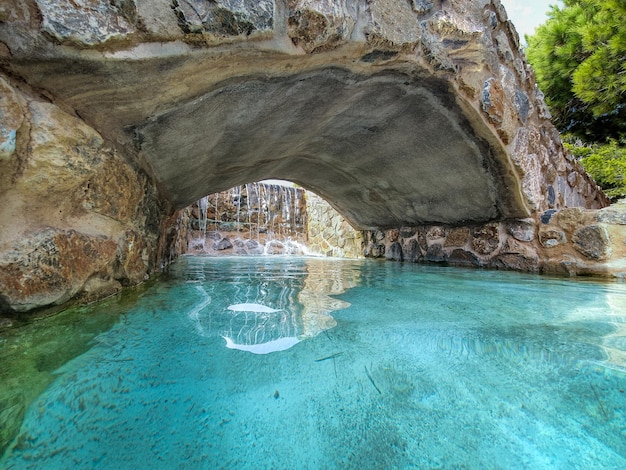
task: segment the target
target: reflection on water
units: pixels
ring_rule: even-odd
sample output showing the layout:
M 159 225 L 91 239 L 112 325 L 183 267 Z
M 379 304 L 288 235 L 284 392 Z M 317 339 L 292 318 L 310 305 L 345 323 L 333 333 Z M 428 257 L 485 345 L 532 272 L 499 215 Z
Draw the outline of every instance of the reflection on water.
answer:
M 39 349 L 37 361 L 14 362 L 37 346 L 30 335 L 0 342 L 1 385 L 25 380 L 38 362 L 56 378 L 26 409 L 4 400 L 18 416 L 16 438 L 0 465 L 9 469 L 36 468 L 172 468 L 195 469 L 321 468 L 364 469 L 395 468 L 626 468 L 626 334 L 626 284 L 581 282 L 509 273 L 474 271 L 393 263 L 286 258 L 226 259 L 184 257 L 175 263 L 168 279 L 154 285 L 102 328 L 109 304 L 99 304 L 77 315 L 47 319 L 39 325 L 55 334 L 54 344 L 80 344 L 74 359 L 45 359 L 45 349 Z
M 227 348 L 262 354 L 286 350 L 304 339 L 316 336 L 324 331 L 337 325 L 330 312 L 349 307 L 348 303 L 329 296 L 343 293 L 347 289 L 356 285 L 358 278 L 346 276 L 343 270 L 323 260 L 308 259 L 303 271 L 287 264 L 277 267 L 276 262 L 266 258 L 258 258 L 251 269 L 241 269 L 240 258 L 232 258 L 227 268 L 233 272 L 227 276 L 223 267 L 216 271 L 211 263 L 207 264 L 201 257 L 188 257 L 186 261 L 189 268 L 186 281 L 195 285 L 199 297 L 198 302 L 189 312 L 189 317 L 194 323 L 199 334 L 206 336 L 221 336 L 225 341 Z M 227 293 L 226 303 L 211 302 L 217 291 L 222 298 Z
M 609 292 L 606 296 L 607 306 L 606 314 L 610 320 L 610 324 L 614 327 L 614 331 L 604 336 L 601 344 L 607 356 L 606 360 L 601 363 L 604 365 L 619 370 L 626 375 L 626 296 L 616 293 Z M 600 316 L 602 319 L 602 312 Z

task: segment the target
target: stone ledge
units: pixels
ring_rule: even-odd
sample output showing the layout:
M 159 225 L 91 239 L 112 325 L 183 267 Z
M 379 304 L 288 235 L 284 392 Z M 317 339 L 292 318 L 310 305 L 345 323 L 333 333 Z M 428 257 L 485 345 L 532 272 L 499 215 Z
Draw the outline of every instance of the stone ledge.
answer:
M 364 232 L 364 256 L 399 261 L 442 263 L 450 265 L 500 269 L 572 276 L 594 276 L 626 279 L 626 203 L 619 203 L 600 210 L 588 210 L 577 208 L 551 211 L 549 216 L 540 217 L 536 223 L 527 219 L 507 221 L 467 227 L 425 226 Z

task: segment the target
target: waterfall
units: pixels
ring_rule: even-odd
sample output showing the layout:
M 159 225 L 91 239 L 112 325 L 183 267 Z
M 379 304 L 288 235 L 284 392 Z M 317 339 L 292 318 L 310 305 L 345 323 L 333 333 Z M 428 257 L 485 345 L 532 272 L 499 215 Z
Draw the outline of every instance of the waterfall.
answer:
M 236 208 L 236 222 L 235 229 L 238 233 L 241 230 L 240 223 L 241 206 L 242 188 L 241 186 L 237 186 L 232 189 L 233 193 L 232 194 L 232 201 Z
M 221 219 L 219 215 L 219 211 L 218 204 L 220 193 L 215 193 L 215 201 L 214 208 L 215 206 L 214 217 L 214 221 L 218 224 Z
M 304 243 L 307 239 L 306 230 L 306 211 L 304 205 L 304 190 L 300 188 L 255 182 L 233 187 L 226 191 L 206 196 L 196 202 L 198 218 L 192 225 L 189 251 L 215 254 L 219 253 L 240 255 L 279 254 L 308 254 Z
M 198 205 L 200 211 L 199 226 L 200 230 L 203 232 L 203 236 L 206 237 L 207 221 L 207 215 L 209 200 L 209 196 L 205 196 L 199 200 Z

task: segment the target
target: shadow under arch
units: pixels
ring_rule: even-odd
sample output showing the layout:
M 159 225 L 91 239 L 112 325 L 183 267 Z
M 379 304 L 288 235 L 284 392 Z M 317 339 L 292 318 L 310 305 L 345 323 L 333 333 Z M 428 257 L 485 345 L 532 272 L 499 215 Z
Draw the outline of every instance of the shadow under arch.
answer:
M 326 67 L 278 78 L 257 75 L 233 78 L 220 83 L 204 94 L 190 101 L 179 103 L 134 128 L 141 152 L 149 157 L 149 162 L 168 197 L 176 207 L 184 207 L 208 193 L 218 192 L 246 182 L 274 178 L 292 181 L 326 199 L 357 228 L 389 227 L 430 223 L 462 224 L 529 216 L 520 196 L 519 182 L 511 172 L 504 150 L 487 142 L 481 119 L 474 119 L 447 82 L 414 69 L 409 72 L 385 70 L 373 75 L 363 75 L 338 67 Z

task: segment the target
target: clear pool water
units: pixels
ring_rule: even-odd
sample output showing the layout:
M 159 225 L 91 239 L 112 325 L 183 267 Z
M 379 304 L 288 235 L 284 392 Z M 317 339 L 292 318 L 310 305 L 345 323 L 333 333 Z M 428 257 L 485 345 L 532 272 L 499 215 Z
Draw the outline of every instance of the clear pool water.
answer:
M 58 367 L 49 386 L 29 404 L 20 432 L 0 464 L 10 469 L 126 468 L 141 469 L 253 469 L 556 468 L 569 469 L 626 469 L 626 284 L 572 281 L 500 272 L 487 272 L 393 263 L 295 258 L 220 258 L 184 257 L 175 263 L 168 278 L 153 285 L 90 342 L 86 351 Z M 109 302 L 81 312 L 83 319 L 106 314 Z M 77 327 L 68 329 L 67 335 L 82 334 Z

